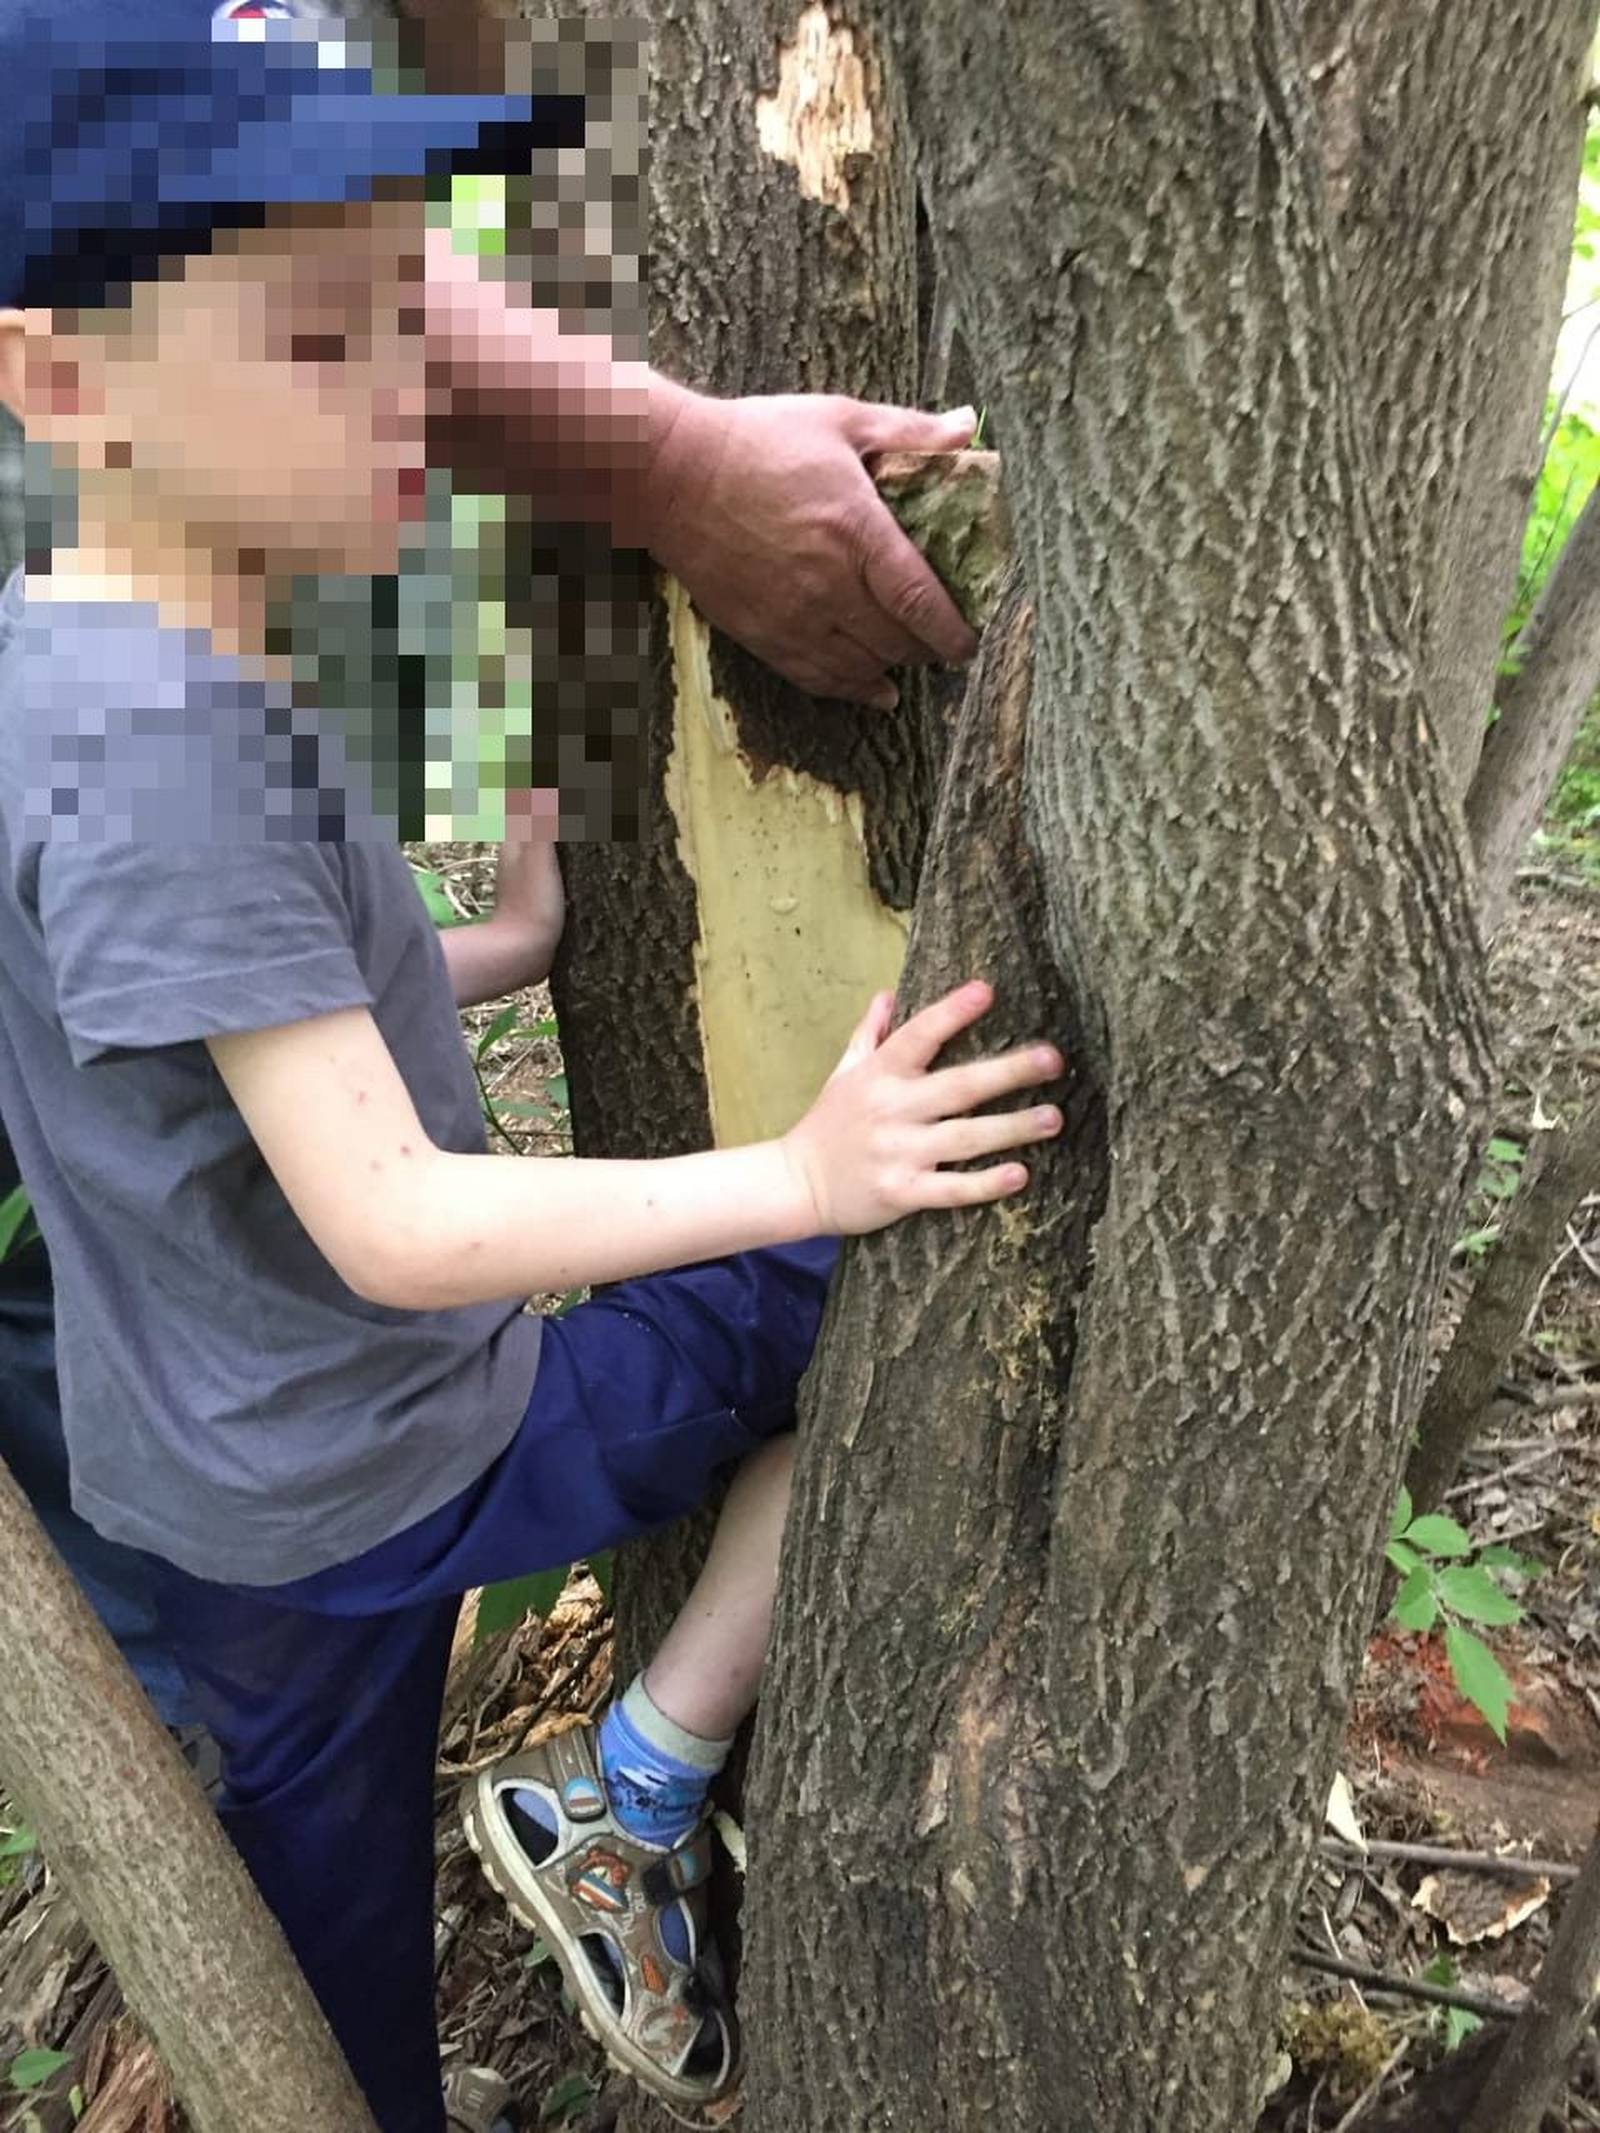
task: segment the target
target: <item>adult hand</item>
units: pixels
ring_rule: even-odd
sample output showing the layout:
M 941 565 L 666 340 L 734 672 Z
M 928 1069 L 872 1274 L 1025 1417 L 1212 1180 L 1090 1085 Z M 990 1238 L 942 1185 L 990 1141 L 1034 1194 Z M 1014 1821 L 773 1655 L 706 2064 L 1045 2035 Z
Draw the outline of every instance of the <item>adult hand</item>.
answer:
M 827 395 L 791 395 L 720 400 L 694 394 L 651 377 L 651 459 L 645 487 L 646 542 L 654 558 L 682 582 L 704 617 L 807 692 L 893 707 L 898 695 L 885 669 L 937 659 L 956 664 L 972 657 L 978 642 L 943 586 L 877 494 L 862 457 L 884 451 L 956 451 L 971 442 L 973 410 L 936 415 Z

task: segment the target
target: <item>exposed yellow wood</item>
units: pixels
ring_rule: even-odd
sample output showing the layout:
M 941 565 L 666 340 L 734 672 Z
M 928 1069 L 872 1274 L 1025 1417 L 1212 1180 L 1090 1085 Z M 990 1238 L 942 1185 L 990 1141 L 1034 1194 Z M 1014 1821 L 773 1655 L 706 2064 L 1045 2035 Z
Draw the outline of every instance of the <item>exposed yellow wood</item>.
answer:
M 832 1069 L 873 993 L 898 982 L 910 919 L 881 905 L 870 884 L 859 799 L 784 767 L 757 779 L 740 749 L 733 711 L 712 689 L 708 629 L 677 582 L 666 581 L 674 670 L 674 739 L 664 779 L 681 858 L 694 883 L 700 938 L 695 953 L 698 1007 L 714 1134 L 719 1145 L 735 1145 L 781 1133 L 801 1116 Z
M 795 166 L 802 192 L 845 212 L 851 201 L 846 173 L 849 157 L 872 152 L 873 122 L 864 66 L 850 28 L 831 24 L 826 8 L 815 0 L 799 16 L 794 40 L 782 50 L 777 92 L 757 101 L 758 136 L 762 150 Z

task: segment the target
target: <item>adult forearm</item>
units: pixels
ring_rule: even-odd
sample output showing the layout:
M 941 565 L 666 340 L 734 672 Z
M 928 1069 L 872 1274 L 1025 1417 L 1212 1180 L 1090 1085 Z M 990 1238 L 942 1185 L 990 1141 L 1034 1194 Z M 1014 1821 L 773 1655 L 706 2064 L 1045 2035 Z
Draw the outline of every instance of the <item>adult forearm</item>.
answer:
M 457 485 L 528 496 L 540 517 L 604 523 L 620 545 L 650 545 L 649 476 L 662 446 L 694 396 L 637 361 L 621 359 L 608 336 L 566 331 L 553 310 L 532 308 L 504 283 L 480 274 L 476 261 L 455 254 L 448 230 L 428 233 L 427 335 L 442 376 L 429 410 L 429 453 L 448 465 Z
M 803 1175 L 777 1141 L 648 1162 L 526 1158 L 428 1151 L 388 1185 L 380 1220 L 370 1223 L 359 1288 L 370 1300 L 393 1308 L 419 1310 L 468 1305 L 609 1282 L 812 1235 L 819 1225 Z

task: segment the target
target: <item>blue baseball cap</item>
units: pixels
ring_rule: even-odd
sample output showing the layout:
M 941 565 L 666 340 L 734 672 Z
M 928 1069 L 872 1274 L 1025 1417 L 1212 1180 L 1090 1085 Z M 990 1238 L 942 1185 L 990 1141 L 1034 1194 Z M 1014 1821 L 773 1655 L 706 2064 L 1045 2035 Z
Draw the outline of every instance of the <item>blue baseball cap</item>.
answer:
M 0 306 L 101 307 L 159 271 L 162 259 L 206 248 L 215 229 L 255 224 L 274 206 L 366 200 L 384 179 L 445 179 L 463 172 L 525 172 L 537 150 L 582 145 L 585 113 L 582 96 L 439 96 L 378 88 L 370 40 L 382 27 L 303 19 L 295 0 L 70 0 L 0 0 L 0 77 L 12 115 L 0 130 Z

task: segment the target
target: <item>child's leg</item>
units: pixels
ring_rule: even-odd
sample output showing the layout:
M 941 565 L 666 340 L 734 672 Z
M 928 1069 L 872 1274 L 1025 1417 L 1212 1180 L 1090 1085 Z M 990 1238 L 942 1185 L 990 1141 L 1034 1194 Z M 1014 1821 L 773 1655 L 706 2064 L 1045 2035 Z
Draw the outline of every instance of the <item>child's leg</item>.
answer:
M 771 1625 L 779 1555 L 793 1469 L 794 1438 L 787 1435 L 770 1441 L 744 1463 L 729 1490 L 704 1566 L 687 1601 L 642 1676 L 656 1708 L 689 1733 L 711 1740 L 732 1736 L 754 1705 Z
M 274 1601 L 271 1594 L 208 1584 L 159 1563 L 153 1569 L 164 1627 L 178 1652 L 225 1761 L 220 1818 L 282 1928 L 372 2108 L 380 2133 L 444 2133 L 433 1972 L 434 1768 L 439 1709 L 458 1604 L 454 1599 L 352 1620 L 298 1611 Z

